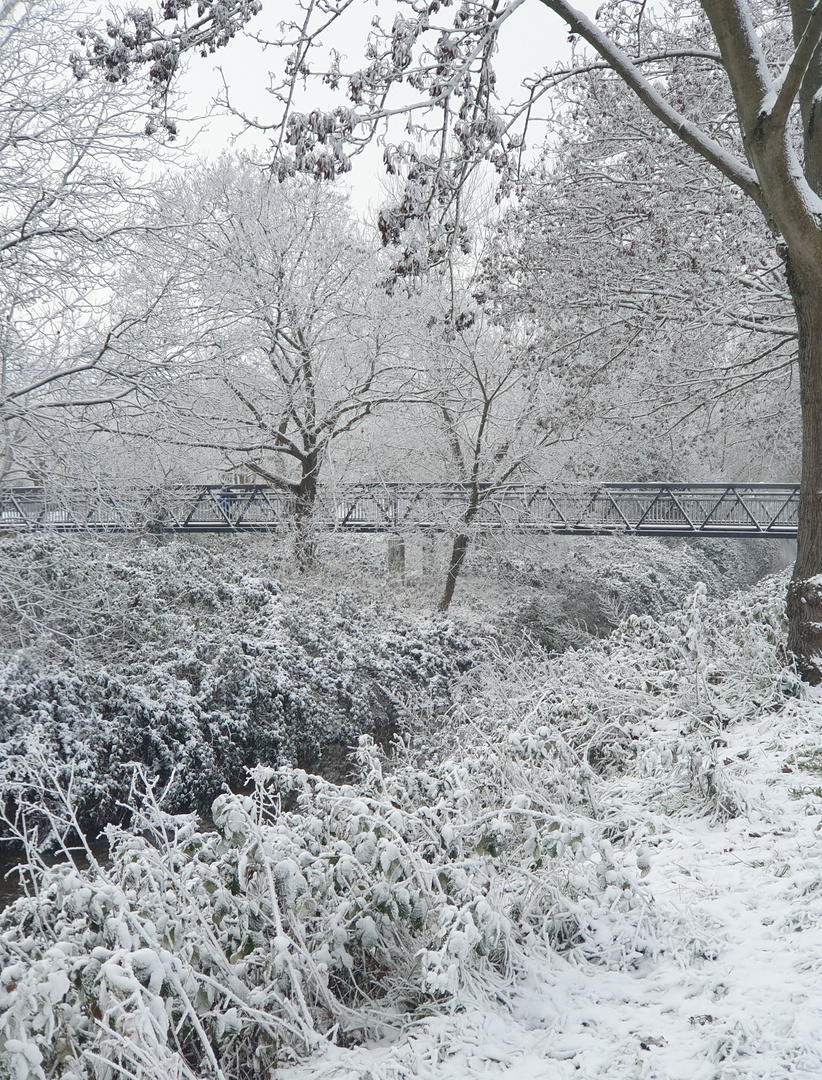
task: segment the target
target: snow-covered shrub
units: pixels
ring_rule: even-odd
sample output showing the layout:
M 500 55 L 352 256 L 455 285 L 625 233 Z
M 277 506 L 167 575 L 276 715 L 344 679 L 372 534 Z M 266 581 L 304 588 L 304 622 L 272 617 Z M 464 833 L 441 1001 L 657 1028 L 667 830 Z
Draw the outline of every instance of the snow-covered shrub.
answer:
M 458 676 L 472 664 L 478 644 L 446 621 L 404 618 L 375 604 L 357 603 L 344 591 L 327 601 L 288 590 L 267 576 L 265 559 L 247 566 L 239 556 L 181 543 L 133 548 L 58 538 L 59 559 L 50 551 L 51 538 L 6 541 L 4 553 L 16 567 L 19 595 L 30 598 L 25 620 L 9 604 L 1 612 L 10 645 L 10 625 L 25 639 L 37 611 L 38 636 L 25 649 L 9 650 L 0 662 L 0 790 L 7 796 L 29 784 L 29 748 L 41 748 L 66 783 L 71 774 L 74 800 L 85 823 L 119 820 L 118 802 L 127 795 L 132 763 L 141 763 L 166 789 L 167 810 L 207 809 L 224 784 L 241 788 L 249 766 L 286 762 L 341 778 L 349 767 L 349 751 L 363 732 L 385 744 L 407 724 L 412 703 L 415 717 L 424 702 L 434 713 L 449 708 Z
M 607 635 L 629 615 L 648 615 L 659 618 L 681 605 L 697 581 L 704 581 L 712 598 L 723 598 L 735 590 L 748 588 L 762 577 L 786 564 L 784 541 L 661 539 L 641 537 L 600 537 L 595 538 L 561 537 L 542 539 L 538 545 L 510 544 L 501 539 L 476 555 L 477 566 L 492 580 L 497 577 L 501 620 L 548 648 L 558 650 L 583 644 L 595 636 Z
M 753 595 L 737 593 L 724 600 L 710 602 L 703 584 L 677 610 L 659 618 L 632 615 L 606 638 L 540 663 L 524 659 L 512 665 L 501 657 L 474 722 L 507 725 L 518 743 L 531 738 L 540 726 L 554 738 L 562 736 L 580 759 L 611 783 L 629 774 L 659 777 L 659 805 L 670 808 L 685 801 L 718 817 L 733 815 L 745 804 L 746 793 L 723 764 L 723 729 L 729 724 L 757 714 L 763 709 L 781 708 L 787 697 L 797 694 L 800 680 L 786 658 L 784 602 L 787 578 L 785 574 L 760 582 Z
M 493 658 L 473 699 L 457 706 L 450 729 L 398 745 L 390 761 L 368 737 L 361 738 L 356 776 L 338 784 L 289 766 L 253 769 L 254 788 L 216 798 L 209 823 L 165 813 L 139 771 L 131 793 L 132 827 L 109 826 L 109 858 L 49 866 L 31 849 L 27 892 L 0 915 L 0 1061 L 10 1080 L 65 1078 L 256 1076 L 328 1039 L 384 1038 L 433 1009 L 475 1007 L 489 993 L 503 996 L 534 955 L 552 949 L 582 966 L 646 970 L 664 950 L 683 958 L 704 957 L 711 946 L 698 924 L 671 927 L 644 885 L 656 842 L 673 812 L 722 819 L 746 808 L 745 762 L 725 756 L 732 728 L 793 703 L 801 688 L 784 655 L 783 578 L 758 585 L 757 594 L 711 603 L 703 586 L 665 618 L 630 617 L 608 638 L 549 660 Z M 30 746 L 31 780 L 53 790 L 44 812 L 67 842 L 79 831 L 69 787 Z M 38 799 L 33 781 L 21 798 Z
M 585 785 L 590 770 L 570 762 L 559 744 L 544 749 L 538 786 L 531 794 L 512 791 L 501 745 L 485 742 L 428 770 L 405 757 L 386 775 L 373 742 L 364 735 L 359 752 L 360 777 L 356 784 L 340 786 L 291 768 L 254 770 L 254 794 L 220 796 L 213 805 L 214 829 L 200 830 L 194 817 L 170 818 L 149 801 L 135 820 L 143 835 L 109 827 L 110 863 L 82 871 L 70 863 L 33 870 L 38 886 L 0 915 L 0 1057 L 19 1080 L 55 1075 L 80 1078 L 89 1064 L 105 1077 L 105 1061 L 150 1077 L 196 1075 L 221 1068 L 230 1076 L 252 1067 L 263 1070 L 338 1033 L 348 1038 L 389 1031 L 415 1009 L 511 976 L 527 950 L 547 942 L 595 963 L 629 962 L 645 951 L 644 900 L 635 867 L 592 827 Z M 297 799 L 294 810 L 281 809 L 287 795 Z
M 389 763 L 367 735 L 360 740 L 357 776 L 338 784 L 289 766 L 253 769 L 254 791 L 218 796 L 209 825 L 164 813 L 138 774 L 132 829 L 109 827 L 110 859 L 102 864 L 87 850 L 88 870 L 69 863 L 29 867 L 29 893 L 0 915 L 0 1059 L 14 1080 L 117 1075 L 117 1070 L 148 1078 L 255 1075 L 317 1046 L 320 1040 L 385 1037 L 410 1018 L 444 1006 L 476 1003 L 490 990 L 502 994 L 533 953 L 553 948 L 577 964 L 640 969 L 663 950 L 705 955 L 704 934 L 680 926 L 672 938 L 644 884 L 655 840 L 672 810 L 715 818 L 744 810 L 747 790 L 735 763 L 723 755 L 723 734 L 746 718 L 786 705 L 799 686 L 784 661 L 783 580 L 761 586 L 757 596 L 711 604 L 701 586 L 680 609 L 662 620 L 631 617 L 608 639 L 543 663 L 497 656 L 474 703 L 463 703 L 449 736 L 400 746 Z M 41 782 L 61 794 L 63 811 L 54 831 L 70 836 L 73 795 L 32 751 Z M 640 787 L 644 818 L 636 818 Z

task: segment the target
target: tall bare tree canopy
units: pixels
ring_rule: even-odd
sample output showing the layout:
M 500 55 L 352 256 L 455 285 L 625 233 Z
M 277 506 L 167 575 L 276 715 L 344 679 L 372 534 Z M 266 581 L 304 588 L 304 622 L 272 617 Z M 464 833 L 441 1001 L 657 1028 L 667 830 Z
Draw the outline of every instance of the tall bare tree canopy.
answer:
M 399 323 L 386 318 L 387 296 L 378 283 L 382 273 L 373 249 L 360 234 L 342 193 L 299 176 L 277 185 L 246 161 L 225 156 L 215 165 L 158 193 L 151 220 L 157 223 L 146 244 L 146 265 L 175 266 L 176 290 L 159 306 L 145 346 L 174 354 L 174 373 L 161 407 L 167 440 L 176 446 L 219 453 L 222 466 L 249 467 L 294 495 L 299 529 L 308 531 L 321 473 L 333 444 L 358 428 L 382 404 L 419 396 Z
M 592 455 L 586 438 L 578 461 L 568 462 L 575 474 L 609 480 L 790 480 L 798 474 L 798 399 L 792 369 L 796 354 L 796 324 L 782 264 L 758 208 L 716 170 L 708 170 L 674 135 L 660 126 L 622 82 L 594 71 L 561 85 L 553 99 L 562 105 L 562 125 L 536 164 L 522 172 L 516 199 L 497 224 L 474 291 L 498 324 L 531 328 L 532 346 L 563 387 L 566 411 L 578 412 L 577 430 L 594 426 L 603 453 Z M 731 105 L 708 67 L 676 78 L 690 111 L 722 121 Z
M 146 162 L 156 155 L 157 146 L 146 138 L 144 97 L 123 86 L 76 79 L 67 58 L 76 41 L 77 11 L 69 4 L 48 0 L 41 4 L 0 6 L 0 358 L 0 479 L 66 474 L 71 448 L 77 447 L 78 418 L 86 409 L 134 403 L 141 385 L 141 368 L 131 352 L 130 339 L 149 314 L 154 301 L 123 294 L 111 302 L 113 270 L 127 260 L 136 230 L 136 210 L 143 192 L 137 179 Z
M 401 112 L 417 135 L 429 133 L 431 182 L 416 185 L 418 204 L 407 209 L 423 217 L 457 204 L 466 173 L 480 160 L 492 161 L 505 183 L 520 164 L 523 118 L 570 71 L 601 69 L 622 79 L 654 117 L 709 167 L 714 168 L 759 209 L 781 257 L 796 318 L 803 440 L 798 558 L 788 598 L 791 648 L 808 680 L 822 682 L 822 200 L 822 137 L 816 115 L 822 80 L 822 4 L 791 0 L 789 6 L 733 0 L 701 0 L 700 6 L 677 0 L 655 7 L 610 1 L 592 20 L 563 0 L 541 0 L 585 46 L 577 51 L 571 69 L 533 74 L 519 103 L 504 107 L 496 101 L 493 58 L 502 25 L 516 19 L 522 34 L 529 33 L 529 0 L 487 4 L 402 1 L 393 6 L 391 27 L 378 15 L 369 33 L 364 66 L 345 72 L 338 51 L 321 63 L 321 43 L 331 44 L 337 24 L 346 17 L 353 0 L 302 0 L 280 26 L 278 41 L 285 62 L 271 89 L 278 114 L 266 122 L 273 137 L 272 161 L 279 173 L 298 170 L 329 177 L 349 168 L 351 152 L 393 113 Z M 228 4 L 169 5 L 158 13 L 132 13 L 125 21 L 87 35 L 85 64 L 101 67 L 110 79 L 122 79 L 135 67 L 146 66 L 159 102 L 164 98 L 182 54 L 193 49 L 206 52 L 224 44 L 235 31 L 260 12 L 258 0 L 234 0 Z M 694 66 L 724 87 L 733 101 L 732 119 L 692 114 L 680 88 Z M 338 105 L 298 112 L 294 103 L 299 86 L 314 74 L 341 93 Z M 402 146 L 385 152 L 389 168 L 402 169 Z

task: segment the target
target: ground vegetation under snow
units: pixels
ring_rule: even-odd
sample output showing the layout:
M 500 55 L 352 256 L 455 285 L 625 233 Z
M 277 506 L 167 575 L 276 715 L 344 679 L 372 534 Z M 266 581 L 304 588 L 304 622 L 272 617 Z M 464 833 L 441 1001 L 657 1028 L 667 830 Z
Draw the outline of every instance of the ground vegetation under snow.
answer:
M 606 633 L 632 612 L 659 614 L 683 601 L 693 580 L 707 580 L 712 595 L 734 581 L 747 583 L 774 552 L 749 544 L 741 561 L 733 544 L 703 550 L 645 540 L 544 544 L 532 559 L 521 546 L 513 562 L 504 542 L 477 545 L 465 573 L 456 619 L 418 615 L 436 604 L 447 546 L 409 537 L 406 579 L 387 572 L 383 538 L 326 538 L 321 561 L 311 574 L 296 575 L 287 542 L 249 540 L 244 544 L 137 541 L 53 535 L 6 538 L 0 546 L 5 571 L 0 596 L 0 789 L 7 796 L 40 783 L 29 771 L 29 748 L 36 745 L 63 784 L 71 780 L 75 811 L 88 831 L 124 819 L 134 763 L 164 789 L 165 810 L 206 814 L 225 783 L 239 791 L 251 766 L 292 764 L 339 782 L 350 770 L 350 749 L 364 733 L 386 748 L 395 735 L 411 735 L 475 691 L 468 673 L 492 640 L 559 648 Z
M 6 590 L 0 590 L 0 789 L 6 798 L 40 784 L 30 768 L 34 746 L 61 783 L 71 783 L 75 810 L 86 829 L 123 819 L 135 763 L 163 789 L 165 810 L 206 812 L 225 784 L 236 790 L 244 786 L 248 766 L 290 763 L 339 779 L 349 770 L 349 748 L 363 732 L 385 745 L 408 725 L 412 701 L 415 719 L 423 705 L 434 717 L 453 705 L 453 689 L 478 656 L 479 640 L 446 620 L 404 616 L 341 589 L 315 597 L 299 584 L 284 585 L 275 578 L 276 563 L 259 552 L 244 559 L 233 552 L 182 543 L 125 545 L 81 539 L 32 536 L 2 542 Z
M 132 795 L 136 813 L 131 829 L 108 828 L 109 859 L 47 866 L 32 851 L 27 894 L 8 906 L 0 923 L 0 1059 L 8 1077 L 203 1077 L 280 1076 L 294 1080 L 397 1080 L 478 1076 L 704 1078 L 815 1076 L 822 1072 L 822 983 L 821 702 L 801 685 L 785 659 L 782 579 L 771 579 L 751 594 L 711 603 L 703 587 L 665 618 L 631 617 L 606 639 L 540 663 L 499 653 L 488 661 L 472 699 L 452 709 L 451 722 L 383 753 L 367 735 L 360 740 L 358 776 L 338 784 L 289 766 L 253 770 L 254 792 L 218 796 L 208 828 L 192 816 L 168 815 L 138 774 Z M 64 788 L 62 805 L 52 808 L 56 833 L 71 823 L 72 794 Z M 43 761 L 43 784 L 56 779 Z

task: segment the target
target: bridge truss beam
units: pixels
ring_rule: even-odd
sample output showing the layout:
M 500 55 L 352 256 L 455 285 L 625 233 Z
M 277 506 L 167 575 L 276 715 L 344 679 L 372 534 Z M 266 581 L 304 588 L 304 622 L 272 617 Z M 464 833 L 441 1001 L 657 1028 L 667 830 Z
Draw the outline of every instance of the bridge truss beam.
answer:
M 498 490 L 482 489 L 482 509 L 471 527 L 480 531 L 506 530 L 540 534 L 748 537 L 796 537 L 798 486 L 753 484 L 645 484 L 563 485 L 510 485 Z M 0 489 L 0 533 L 47 529 L 66 532 L 280 532 L 292 527 L 295 499 L 289 492 L 261 484 L 114 489 L 19 487 Z M 319 530 L 371 533 L 423 530 L 450 532 L 458 530 L 470 493 L 462 485 L 357 485 L 319 495 L 313 524 Z

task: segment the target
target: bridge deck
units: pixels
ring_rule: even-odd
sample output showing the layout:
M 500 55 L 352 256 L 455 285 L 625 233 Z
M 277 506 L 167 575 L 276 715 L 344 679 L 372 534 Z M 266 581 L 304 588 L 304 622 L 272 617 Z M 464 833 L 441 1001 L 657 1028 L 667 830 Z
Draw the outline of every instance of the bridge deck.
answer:
M 733 484 L 645 484 L 561 485 L 509 485 L 497 491 L 484 489 L 481 508 L 471 528 L 557 534 L 631 534 L 657 536 L 796 537 L 798 490 L 797 485 Z M 36 486 L 0 488 L 0 532 L 46 529 L 62 531 L 234 532 L 279 531 L 292 527 L 295 498 L 287 492 L 264 484 L 176 486 L 166 488 L 48 489 Z M 385 484 L 356 486 L 319 496 L 314 516 L 316 529 L 355 532 L 398 532 L 416 530 L 456 531 L 468 503 L 468 490 L 460 485 L 413 485 Z

